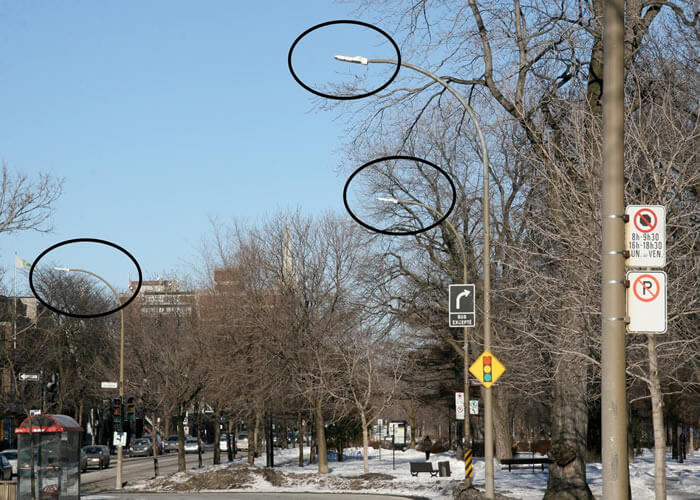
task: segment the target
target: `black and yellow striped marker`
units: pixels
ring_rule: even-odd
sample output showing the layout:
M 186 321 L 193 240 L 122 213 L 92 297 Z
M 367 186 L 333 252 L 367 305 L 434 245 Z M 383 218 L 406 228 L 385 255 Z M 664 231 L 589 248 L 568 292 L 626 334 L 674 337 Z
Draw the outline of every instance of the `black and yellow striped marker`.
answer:
M 471 478 L 473 474 L 472 465 L 472 450 L 470 449 L 466 449 L 464 454 L 465 470 L 465 479 L 467 478 Z

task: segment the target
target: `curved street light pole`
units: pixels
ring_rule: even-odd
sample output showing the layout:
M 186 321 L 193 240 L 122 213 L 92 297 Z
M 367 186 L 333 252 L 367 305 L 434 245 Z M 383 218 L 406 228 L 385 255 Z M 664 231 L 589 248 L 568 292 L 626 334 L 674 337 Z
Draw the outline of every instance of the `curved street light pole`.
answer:
M 465 405 L 464 442 L 466 447 L 471 448 L 470 414 L 466 410 L 467 403 L 469 399 L 469 359 L 470 361 L 467 326 L 463 327 L 464 341 L 463 345 L 464 355 L 464 391 Z M 463 283 L 467 284 L 467 258 L 465 249 L 460 235 L 449 219 L 445 218 L 444 221 L 454 235 L 459 246 L 462 255 L 463 271 Z M 398 204 L 411 204 L 420 206 L 433 213 L 443 219 L 444 215 L 436 209 L 414 200 L 401 200 L 394 198 L 386 198 L 378 197 L 376 200 Z M 470 478 L 465 477 L 465 482 L 471 483 Z
M 483 278 L 484 298 L 484 350 L 491 350 L 490 295 L 490 213 L 489 190 L 489 164 L 488 151 L 479 120 L 471 107 L 461 95 L 443 79 L 429 71 L 409 63 L 401 61 L 400 65 L 418 72 L 430 78 L 448 90 L 460 103 L 470 116 L 475 126 L 480 142 L 483 164 L 483 218 L 484 234 L 483 239 L 484 251 L 483 262 L 484 274 Z M 493 417 L 492 394 L 490 388 L 485 388 L 484 396 L 485 420 L 484 441 L 486 497 L 490 500 L 494 498 L 493 436 Z M 336 60 L 360 64 L 379 63 L 396 65 L 398 61 L 386 59 L 369 59 L 359 56 L 352 57 L 344 56 L 335 56 Z M 467 377 L 467 360 L 465 356 L 465 381 Z M 468 387 L 465 383 L 465 399 L 468 394 Z
M 119 310 L 120 314 L 120 368 L 119 389 L 120 401 L 123 401 L 124 393 L 124 318 L 123 308 Z M 118 305 L 120 304 L 119 295 L 109 282 L 94 272 L 82 269 L 59 267 L 55 267 L 55 269 L 68 272 L 73 271 L 86 273 L 100 280 L 109 288 L 116 298 Z M 116 482 L 116 488 L 121 490 L 122 486 L 123 456 L 123 447 L 118 445 L 118 464 Z M 123 426 L 123 420 L 124 416 L 120 415 L 121 426 Z M 122 431 L 121 427 L 119 430 Z

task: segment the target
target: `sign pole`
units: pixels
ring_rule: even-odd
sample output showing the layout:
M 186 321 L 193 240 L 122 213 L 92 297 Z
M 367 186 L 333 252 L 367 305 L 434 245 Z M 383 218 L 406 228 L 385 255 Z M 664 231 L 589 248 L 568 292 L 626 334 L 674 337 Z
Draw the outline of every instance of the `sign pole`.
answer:
M 628 498 L 627 417 L 625 331 L 624 221 L 623 217 L 624 165 L 624 22 L 625 0 L 605 0 L 603 51 L 605 74 L 605 91 L 603 95 L 603 151 L 601 181 L 601 207 L 602 229 L 601 266 L 602 275 L 601 298 L 601 312 L 602 432 L 603 498 L 617 499 Z

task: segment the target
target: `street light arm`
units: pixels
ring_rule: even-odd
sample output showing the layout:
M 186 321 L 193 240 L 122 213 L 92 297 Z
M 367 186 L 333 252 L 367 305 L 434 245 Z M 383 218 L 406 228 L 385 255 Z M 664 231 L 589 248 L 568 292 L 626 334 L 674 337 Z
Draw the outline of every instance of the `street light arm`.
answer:
M 123 401 L 124 393 L 124 317 L 123 308 L 119 308 L 120 318 L 120 367 L 119 390 L 120 397 Z M 119 306 L 120 304 L 119 295 L 109 282 L 94 272 L 83 269 L 61 267 L 57 267 L 54 269 L 70 272 L 70 271 L 81 272 L 88 274 L 100 280 L 111 290 L 115 297 Z M 123 472 L 123 447 L 118 445 L 118 466 L 116 480 L 116 488 L 120 490 L 123 486 L 122 480 Z
M 73 271 L 86 273 L 93 276 L 101 281 L 111 290 L 115 297 L 117 302 L 119 306 L 119 296 L 115 289 L 111 285 L 110 283 L 100 276 L 94 272 L 82 269 L 72 268 L 59 267 L 55 267 L 54 269 L 68 272 Z

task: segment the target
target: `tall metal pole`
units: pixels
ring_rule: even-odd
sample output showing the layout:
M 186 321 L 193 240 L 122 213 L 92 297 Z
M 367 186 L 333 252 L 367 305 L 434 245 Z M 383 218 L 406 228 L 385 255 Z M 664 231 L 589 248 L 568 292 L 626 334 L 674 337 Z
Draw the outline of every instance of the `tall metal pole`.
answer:
M 469 395 L 469 364 L 470 360 L 468 338 L 468 327 L 463 327 L 464 341 L 463 345 L 464 353 L 464 400 L 465 404 L 464 427 L 464 436 L 466 447 L 471 451 L 470 415 L 467 410 Z M 454 235 L 460 249 L 462 255 L 463 271 L 463 283 L 467 283 L 468 279 L 467 272 L 467 257 L 464 245 L 460 235 L 452 223 L 447 219 L 443 220 Z M 417 201 L 411 200 L 401 200 L 390 198 L 379 198 L 380 201 L 388 201 L 400 204 L 409 204 L 418 205 L 437 215 L 440 218 L 444 218 L 443 214 L 434 208 Z M 465 473 L 465 482 L 466 486 L 471 486 L 471 475 Z
M 490 296 L 491 292 L 490 279 L 490 213 L 489 190 L 489 160 L 488 151 L 479 120 L 471 107 L 461 95 L 443 79 L 431 72 L 415 65 L 401 61 L 400 65 L 418 72 L 430 78 L 448 90 L 460 103 L 468 113 L 473 122 L 479 138 L 483 165 L 483 195 L 482 204 L 484 232 L 483 282 L 484 304 L 484 350 L 491 350 Z M 491 388 L 486 388 L 484 397 L 485 419 L 485 430 L 484 434 L 485 446 L 485 476 L 486 498 L 490 500 L 494 499 L 493 430 L 493 413 Z M 353 57 L 335 56 L 337 60 L 360 64 L 381 63 L 397 65 L 397 61 L 385 59 L 368 59 L 357 56 Z M 468 400 L 468 352 L 467 337 L 465 331 L 465 405 Z M 465 429 L 467 420 L 465 415 Z
M 123 309 L 120 309 L 120 369 L 119 390 L 121 403 L 123 403 L 125 393 L 124 388 L 124 322 Z M 122 479 L 123 469 L 123 446 L 118 446 L 118 463 L 116 483 L 116 488 L 121 490 L 123 483 Z M 121 414 L 121 407 L 120 410 L 120 422 L 123 427 L 124 415 Z M 119 301 L 119 298 L 113 288 L 112 290 Z
M 603 152 L 601 185 L 602 246 L 601 253 L 602 279 L 601 289 L 602 377 L 602 442 L 603 498 L 618 499 L 628 498 L 627 411 L 625 368 L 625 329 L 624 246 L 624 199 L 624 99 L 624 0 L 606 0 L 604 16 L 604 82 L 603 105 Z
M 119 390 L 120 400 L 123 404 L 124 394 L 124 320 L 123 309 L 120 309 L 120 367 Z M 120 303 L 119 296 L 115 289 L 102 277 L 94 272 L 82 269 L 72 268 L 65 268 L 57 267 L 54 269 L 62 270 L 68 272 L 73 271 L 86 273 L 102 281 L 111 291 L 114 295 L 119 305 Z M 123 456 L 123 447 L 118 445 L 118 464 L 116 482 L 116 489 L 122 489 Z M 123 405 L 120 408 L 120 433 L 123 429 L 124 419 L 122 412 Z

